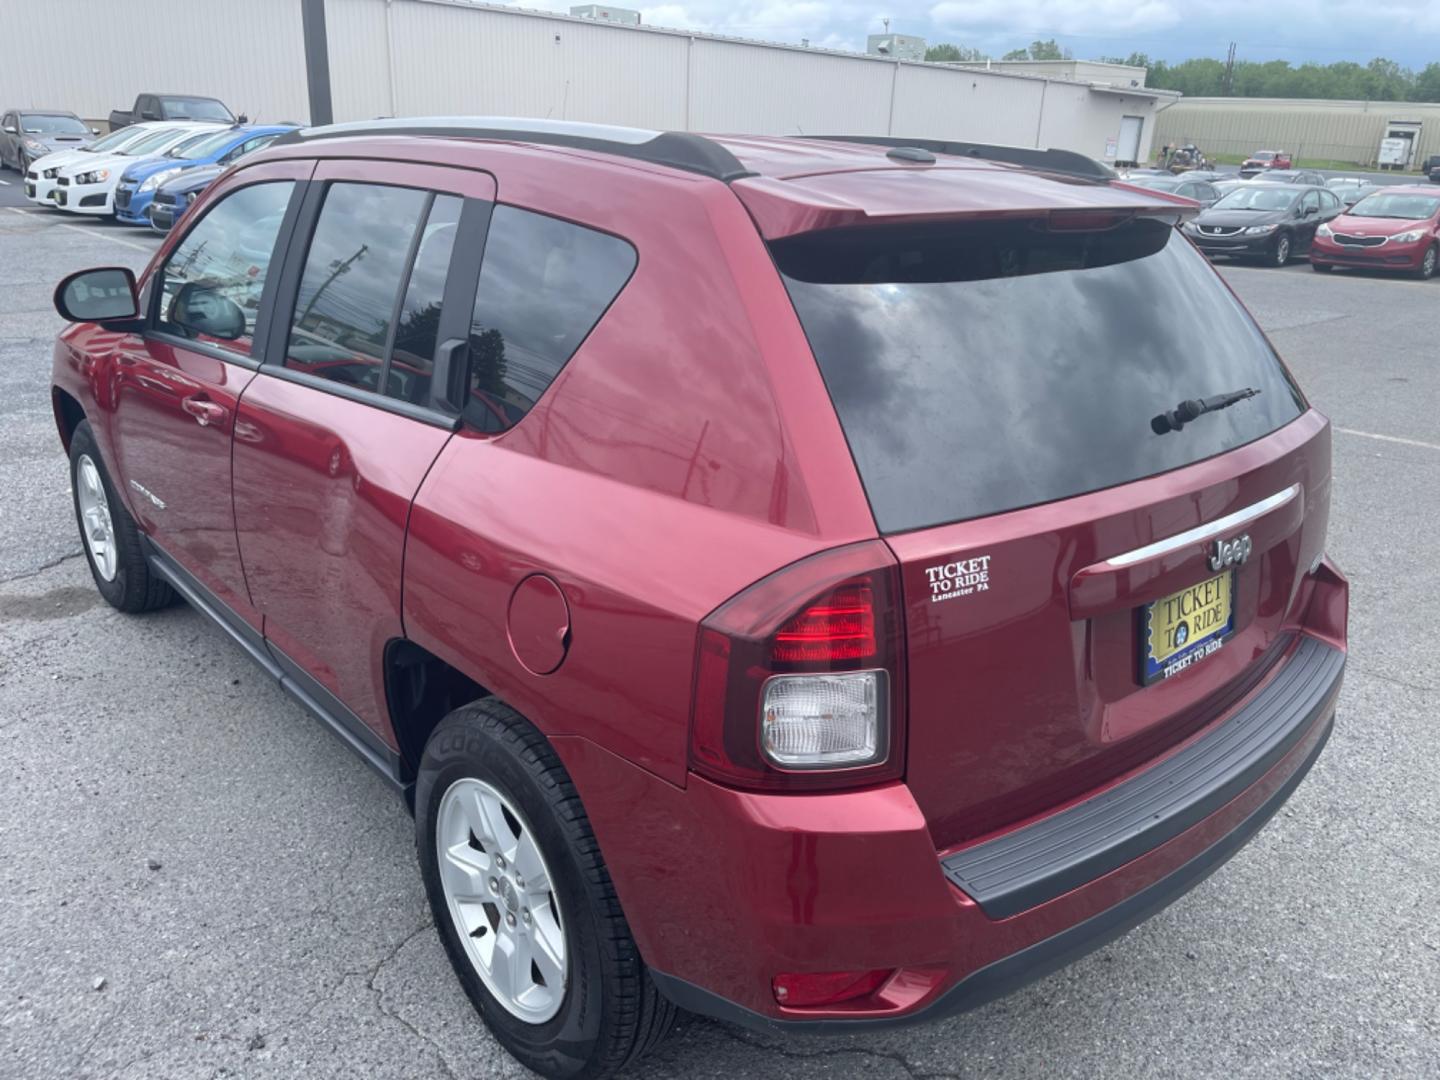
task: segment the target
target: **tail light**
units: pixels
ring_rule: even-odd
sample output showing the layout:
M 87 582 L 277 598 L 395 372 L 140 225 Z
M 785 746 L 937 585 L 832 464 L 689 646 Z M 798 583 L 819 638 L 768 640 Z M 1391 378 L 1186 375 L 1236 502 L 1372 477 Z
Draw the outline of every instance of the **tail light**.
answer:
M 904 742 L 903 628 L 897 563 L 884 543 L 870 540 L 819 554 L 777 572 L 738 595 L 707 617 L 700 626 L 692 718 L 691 766 L 696 772 L 729 785 L 765 790 L 808 790 L 865 785 L 898 778 L 903 774 Z

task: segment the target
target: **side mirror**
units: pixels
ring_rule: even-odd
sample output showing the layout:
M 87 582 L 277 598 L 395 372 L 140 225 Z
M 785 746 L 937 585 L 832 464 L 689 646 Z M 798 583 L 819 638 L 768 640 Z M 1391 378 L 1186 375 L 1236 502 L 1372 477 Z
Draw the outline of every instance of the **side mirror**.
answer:
M 100 136 L 100 131 L 98 127 L 93 127 L 93 126 L 89 129 L 92 136 Z
M 3 126 L 3 131 L 8 134 L 14 135 L 18 134 L 18 130 L 15 125 L 7 125 Z
M 223 340 L 236 340 L 244 335 L 246 328 L 245 311 L 214 287 L 198 283 L 187 283 L 181 287 L 171 305 L 168 321 L 192 333 Z
M 248 116 L 242 112 L 237 119 L 237 123 L 242 124 L 246 124 L 250 122 Z
M 1318 214 L 1318 207 L 1312 206 L 1305 206 L 1302 211 L 1302 216 L 1305 217 L 1312 216 Z
M 139 306 L 135 278 L 132 270 L 122 267 L 106 267 L 81 271 L 68 276 L 61 281 L 54 292 L 54 303 L 57 311 L 66 321 L 82 323 L 107 323 L 117 321 L 138 319 Z

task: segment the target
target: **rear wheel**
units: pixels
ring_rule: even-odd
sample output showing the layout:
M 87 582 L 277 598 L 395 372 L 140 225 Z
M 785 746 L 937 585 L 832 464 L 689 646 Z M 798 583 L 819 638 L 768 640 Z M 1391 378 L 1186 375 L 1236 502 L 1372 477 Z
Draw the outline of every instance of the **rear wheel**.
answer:
M 1433 244 L 1426 252 L 1420 265 L 1414 273 L 1418 279 L 1427 280 L 1435 275 L 1437 267 L 1437 259 L 1440 259 L 1440 248 Z
M 150 571 L 136 524 L 115 491 L 104 465 L 88 421 L 82 421 L 72 434 L 70 448 L 72 494 L 84 552 L 98 591 L 113 607 L 130 614 L 161 608 L 173 602 L 175 594 L 169 585 Z
M 660 1040 L 672 1025 L 677 1011 L 656 991 L 635 946 L 577 792 L 544 736 L 517 713 L 492 698 L 455 710 L 434 729 L 423 754 L 417 779 L 415 810 L 419 861 L 437 929 L 462 986 L 491 1032 L 524 1065 L 545 1077 L 596 1079 L 615 1075 Z
M 1271 255 L 1272 264 L 1277 267 L 1283 267 L 1288 264 L 1292 250 L 1292 243 L 1288 234 L 1282 233 L 1277 239 Z

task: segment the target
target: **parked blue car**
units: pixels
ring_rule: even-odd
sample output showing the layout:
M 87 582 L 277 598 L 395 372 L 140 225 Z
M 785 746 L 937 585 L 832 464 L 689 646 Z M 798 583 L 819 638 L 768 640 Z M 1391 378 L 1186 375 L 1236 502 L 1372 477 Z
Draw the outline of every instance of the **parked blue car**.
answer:
M 182 144 L 165 156 L 135 163 L 125 171 L 116 190 L 114 203 L 116 219 L 129 224 L 150 225 L 149 210 L 155 193 L 161 185 L 179 176 L 187 170 L 212 166 L 226 167 L 243 156 L 268 144 L 279 136 L 295 129 L 294 125 L 237 125 Z
M 185 170 L 160 184 L 155 190 L 149 207 L 148 214 L 152 230 L 161 233 L 167 233 L 187 210 L 200 193 L 226 171 L 226 166 L 210 165 Z

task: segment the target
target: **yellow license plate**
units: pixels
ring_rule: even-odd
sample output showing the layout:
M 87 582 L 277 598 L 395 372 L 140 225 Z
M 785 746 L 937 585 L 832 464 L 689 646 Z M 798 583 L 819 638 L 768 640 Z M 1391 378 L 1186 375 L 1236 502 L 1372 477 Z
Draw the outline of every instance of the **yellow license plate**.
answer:
M 1149 683 L 1177 674 L 1218 650 L 1234 629 L 1233 590 L 1233 572 L 1228 571 L 1150 603 L 1143 609 L 1141 663 L 1142 682 Z

